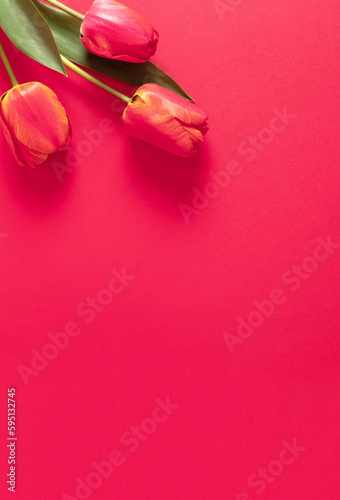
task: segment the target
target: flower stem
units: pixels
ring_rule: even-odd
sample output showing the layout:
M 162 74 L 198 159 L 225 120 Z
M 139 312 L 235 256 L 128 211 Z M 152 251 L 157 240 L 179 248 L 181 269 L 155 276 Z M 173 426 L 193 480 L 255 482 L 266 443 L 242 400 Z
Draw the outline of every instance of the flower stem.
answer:
M 47 2 L 63 11 L 80 20 L 83 21 L 85 17 L 84 15 L 66 6 L 60 2 L 56 0 L 47 0 Z
M 112 94 L 126 103 L 130 103 L 130 98 L 123 94 L 110 87 L 99 80 L 80 68 L 65 57 L 61 54 L 61 58 L 64 64 L 72 70 L 77 73 L 84 78 L 105 90 Z
M 13 87 L 19 84 L 14 74 L 7 57 L 2 45 L 0 41 L 0 57 L 4 65 L 10 79 L 11 83 Z

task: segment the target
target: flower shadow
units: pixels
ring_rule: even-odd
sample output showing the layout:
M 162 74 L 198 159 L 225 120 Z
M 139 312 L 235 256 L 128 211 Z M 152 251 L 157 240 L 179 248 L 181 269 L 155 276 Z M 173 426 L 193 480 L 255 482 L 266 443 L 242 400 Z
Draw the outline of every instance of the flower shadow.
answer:
M 66 152 L 55 153 L 53 157 L 49 158 L 42 164 L 35 168 L 18 165 L 7 150 L 3 147 L 2 162 L 2 170 L 3 182 L 5 182 L 16 203 L 20 204 L 28 211 L 42 215 L 58 210 L 67 198 L 70 189 L 75 179 L 75 172 L 70 175 L 65 175 L 62 181 L 59 180 L 52 165 L 55 160 L 65 165 Z
M 160 208 L 162 207 L 173 213 L 179 214 L 178 207 L 178 203 L 189 203 L 192 198 L 193 194 L 192 190 L 196 185 L 200 185 L 207 177 L 209 171 L 210 159 L 209 147 L 207 143 L 200 146 L 196 157 L 185 158 L 179 157 L 137 139 L 129 137 L 127 137 L 128 159 L 126 163 L 130 173 L 131 182 L 140 195 L 146 197 L 149 202 Z

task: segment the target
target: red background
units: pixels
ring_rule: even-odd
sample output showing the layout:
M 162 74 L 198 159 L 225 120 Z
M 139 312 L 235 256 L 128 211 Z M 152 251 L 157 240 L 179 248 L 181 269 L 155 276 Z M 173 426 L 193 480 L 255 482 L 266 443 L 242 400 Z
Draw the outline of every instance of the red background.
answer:
M 98 128 L 102 119 L 110 119 L 114 127 L 59 183 L 52 161 L 65 164 L 67 153 L 60 153 L 35 170 L 15 165 L 1 134 L 0 202 L 1 344 L 1 498 L 12 498 L 7 490 L 6 407 L 7 387 L 17 388 L 17 500 L 60 500 L 64 492 L 75 497 L 76 480 L 94 472 L 92 462 L 106 461 L 113 450 L 120 450 L 125 460 L 91 495 L 94 500 L 124 499 L 242 500 L 258 498 L 281 500 L 338 500 L 340 496 L 339 468 L 339 292 L 340 248 L 304 278 L 288 283 L 295 266 L 309 266 L 319 238 L 339 243 L 339 4 L 337 0 L 243 0 L 218 12 L 213 1 L 171 1 L 130 0 L 128 4 L 148 17 L 161 34 L 154 62 L 172 75 L 209 115 L 210 130 L 197 158 L 182 159 L 125 136 L 113 97 L 70 72 L 68 80 L 21 55 L 1 36 L 20 82 L 38 80 L 53 88 L 68 111 L 73 125 L 73 148 L 80 148 L 88 133 Z M 31 366 L 33 348 L 40 353 L 49 341 L 48 334 L 62 331 L 70 320 L 77 322 L 82 331 L 25 385 L 17 366 Z M 276 288 L 283 292 L 286 300 L 230 353 L 223 334 L 237 335 L 238 316 L 246 320 L 255 309 L 253 302 L 267 300 Z M 87 325 L 76 308 L 109 284 L 112 268 L 136 277 Z M 122 435 L 152 416 L 159 399 L 179 406 L 133 453 L 120 440 Z M 194 189 L 204 192 L 213 172 L 225 171 L 232 161 L 237 162 L 236 176 L 186 222 L 178 206 L 182 203 L 193 207 Z M 303 449 L 290 465 L 274 465 L 287 442 L 295 442 Z M 275 110 L 284 111 L 293 116 L 281 131 L 267 135 Z M 273 471 L 262 493 L 247 483 L 250 476 L 268 468 Z M 269 142 L 244 155 L 242 143 L 259 135 Z M 85 13 L 91 2 L 71 0 L 65 3 Z M 8 79 L 1 69 L 0 92 L 8 90 Z M 133 92 L 127 85 L 118 84 L 118 89 Z

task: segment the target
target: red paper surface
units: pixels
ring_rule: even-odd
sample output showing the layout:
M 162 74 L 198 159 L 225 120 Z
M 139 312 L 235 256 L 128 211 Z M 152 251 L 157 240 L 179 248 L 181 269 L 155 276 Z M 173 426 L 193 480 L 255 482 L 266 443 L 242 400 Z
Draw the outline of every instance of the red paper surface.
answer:
M 210 130 L 196 158 L 181 159 L 124 135 L 121 119 L 122 106 L 114 98 L 71 72 L 68 79 L 26 58 L 1 36 L 19 81 L 40 80 L 54 90 L 67 109 L 73 125 L 73 149 L 78 151 L 77 166 L 62 152 L 35 170 L 15 165 L 2 134 L 0 171 L 1 361 L 0 427 L 1 499 L 14 497 L 8 489 L 7 388 L 16 388 L 16 500 L 109 500 L 254 500 L 338 500 L 340 496 L 339 467 L 339 291 L 340 250 L 339 211 L 339 4 L 337 0 L 230 0 L 203 2 L 132 0 L 128 4 L 148 17 L 161 34 L 154 62 L 170 73 L 209 115 Z M 69 0 L 66 4 L 85 13 L 91 1 Z M 8 79 L 1 68 L 0 81 L 1 92 L 8 90 Z M 58 180 L 54 162 L 69 166 Z M 117 83 L 119 90 L 133 93 L 129 86 Z

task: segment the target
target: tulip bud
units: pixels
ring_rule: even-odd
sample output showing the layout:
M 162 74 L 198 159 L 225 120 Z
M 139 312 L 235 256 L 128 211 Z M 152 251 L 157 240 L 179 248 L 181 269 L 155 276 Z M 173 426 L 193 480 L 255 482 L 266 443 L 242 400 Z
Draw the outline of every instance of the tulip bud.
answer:
M 40 82 L 29 82 L 21 85 L 17 85 L 3 95 L 0 101 L 0 121 L 9 147 L 17 162 L 21 165 L 28 165 L 33 167 L 45 161 L 50 154 L 66 149 L 71 141 L 71 126 L 66 111 L 53 91 Z
M 139 88 L 125 109 L 123 116 L 124 128 L 128 134 L 179 156 L 186 157 L 195 155 L 197 143 L 203 141 L 203 137 L 208 130 L 207 115 L 194 104 L 175 93 L 165 88 L 155 84 L 145 84 Z
M 159 36 L 158 33 L 146 19 L 134 10 L 114 0 L 95 0 L 95 1 L 86 15 L 80 29 L 82 43 L 88 51 L 96 55 L 107 58 L 136 63 L 146 62 L 155 53 Z

